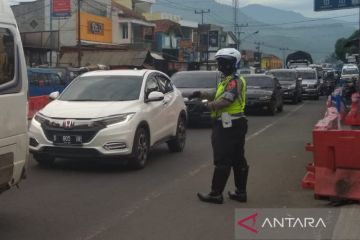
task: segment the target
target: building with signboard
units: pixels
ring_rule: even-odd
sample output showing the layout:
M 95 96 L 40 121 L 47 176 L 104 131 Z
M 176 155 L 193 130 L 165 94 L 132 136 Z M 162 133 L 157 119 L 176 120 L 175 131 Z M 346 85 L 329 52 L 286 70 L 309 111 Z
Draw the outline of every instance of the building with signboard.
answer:
M 45 64 L 50 62 L 54 63 L 58 62 L 59 58 L 66 52 L 79 51 L 78 44 L 78 37 L 80 34 L 80 43 L 81 49 L 86 49 L 93 48 L 94 50 L 106 48 L 123 49 L 151 49 L 153 42 L 155 24 L 148 21 L 139 13 L 110 0 L 91 0 L 81 1 L 80 10 L 80 33 L 78 36 L 78 8 L 76 0 L 38 0 L 33 2 L 27 2 L 21 3 L 12 7 L 18 22 L 20 31 L 22 33 L 24 46 L 28 57 L 28 64 Z M 138 0 L 140 9 L 146 10 L 146 5 L 140 5 L 142 1 Z M 86 54 L 86 51 L 79 55 Z M 51 60 L 48 59 L 52 56 Z

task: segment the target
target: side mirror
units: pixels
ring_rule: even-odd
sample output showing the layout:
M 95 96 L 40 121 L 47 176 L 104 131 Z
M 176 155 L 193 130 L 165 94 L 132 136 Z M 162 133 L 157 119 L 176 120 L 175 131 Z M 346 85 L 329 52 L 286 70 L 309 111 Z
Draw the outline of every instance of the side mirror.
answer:
M 60 94 L 59 91 L 55 91 L 57 92 L 53 92 L 49 94 L 49 98 L 50 100 L 54 100 L 59 97 Z
M 154 91 L 150 93 L 146 100 L 146 102 L 162 101 L 163 100 L 165 95 L 162 92 Z

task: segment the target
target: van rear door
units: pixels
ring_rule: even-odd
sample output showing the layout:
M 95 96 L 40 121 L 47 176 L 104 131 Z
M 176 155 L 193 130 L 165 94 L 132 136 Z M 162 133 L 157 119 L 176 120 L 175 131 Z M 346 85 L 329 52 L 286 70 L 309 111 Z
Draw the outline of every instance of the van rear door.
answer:
M 9 6 L 5 5 L 3 0 L 0 6 L 0 192 L 1 192 L 18 183 L 24 174 L 28 153 L 27 120 L 27 91 L 28 87 L 25 60 L 19 32 L 17 28 L 15 19 Z

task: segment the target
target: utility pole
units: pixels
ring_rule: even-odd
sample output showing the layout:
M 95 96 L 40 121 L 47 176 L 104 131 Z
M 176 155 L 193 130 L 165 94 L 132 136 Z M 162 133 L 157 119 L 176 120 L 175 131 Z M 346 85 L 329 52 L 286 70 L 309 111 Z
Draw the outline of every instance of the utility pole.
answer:
M 234 12 L 234 33 L 236 34 L 237 30 L 238 22 L 237 24 L 238 20 L 238 8 L 239 0 L 233 0 Z
M 210 13 L 210 9 L 205 10 L 203 9 L 199 11 L 195 10 L 195 14 L 201 14 L 201 24 L 203 24 L 204 20 L 204 14 L 206 14 Z
M 240 42 L 241 33 L 245 33 L 241 31 L 241 28 L 245 27 L 249 27 L 248 26 L 247 22 L 246 24 L 243 24 L 237 25 L 238 30 L 237 33 L 238 42 L 237 40 L 237 49 L 240 50 L 240 48 L 241 40 Z
M 286 68 L 286 58 L 285 60 L 286 56 L 286 51 L 291 50 L 288 48 L 279 48 L 279 51 L 280 49 L 283 53 L 283 68 Z
M 259 66 L 257 67 L 261 68 L 261 57 L 260 52 L 261 44 L 263 43 L 259 42 L 255 42 L 254 44 L 256 45 L 257 55 Z
M 80 15 L 81 5 L 81 0 L 77 0 L 77 6 L 78 4 L 77 13 L 77 21 L 78 39 L 77 43 L 78 57 L 78 67 L 81 67 L 81 56 L 82 52 L 81 47 L 81 19 Z
M 53 48 L 52 50 L 53 39 L 53 35 L 52 30 L 53 30 L 52 26 L 53 24 L 52 22 L 53 18 L 52 13 L 53 15 L 53 0 L 50 0 L 50 56 L 49 67 L 52 67 L 52 54 Z
M 206 67 L 208 71 L 209 68 L 209 63 L 208 65 L 209 57 L 209 30 L 207 33 L 206 53 Z M 201 14 L 201 25 L 205 24 L 204 23 L 204 14 L 206 14 L 210 13 L 210 9 L 204 10 L 206 9 L 202 9 L 199 11 L 195 10 L 195 14 Z

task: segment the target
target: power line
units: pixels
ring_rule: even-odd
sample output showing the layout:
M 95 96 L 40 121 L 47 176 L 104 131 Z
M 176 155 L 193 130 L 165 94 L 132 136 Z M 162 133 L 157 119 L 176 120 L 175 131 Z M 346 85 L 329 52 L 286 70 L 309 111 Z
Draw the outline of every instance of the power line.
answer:
M 201 24 L 204 24 L 204 14 L 206 14 L 210 13 L 210 9 L 205 10 L 203 9 L 199 11 L 195 10 L 195 14 L 201 14 Z

